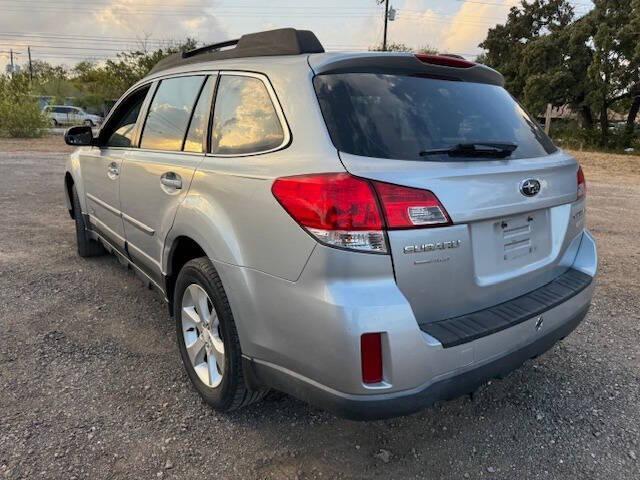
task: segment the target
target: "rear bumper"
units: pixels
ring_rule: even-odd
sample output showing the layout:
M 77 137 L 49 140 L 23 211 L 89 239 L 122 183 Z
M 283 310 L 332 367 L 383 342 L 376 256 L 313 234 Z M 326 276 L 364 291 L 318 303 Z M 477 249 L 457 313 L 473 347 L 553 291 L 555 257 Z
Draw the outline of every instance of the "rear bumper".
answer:
M 444 348 L 448 348 L 464 344 L 509 328 L 537 317 L 542 326 L 546 312 L 570 299 L 588 287 L 592 282 L 593 277 L 586 273 L 571 268 L 548 284 L 528 293 L 492 307 L 465 315 L 431 323 L 420 324 L 421 329 L 438 340 Z
M 585 316 L 592 299 L 597 267 L 596 244 L 586 230 L 577 240 L 577 245 L 572 262 L 566 266 L 578 272 L 584 283 L 570 294 L 555 296 L 562 291 L 557 289 L 542 292 L 549 302 L 541 311 L 530 310 L 530 316 L 517 318 L 505 328 L 493 328 L 460 342 L 448 343 L 445 338 L 438 339 L 421 328 L 402 297 L 390 296 L 389 292 L 397 292 L 395 284 L 375 278 L 357 293 L 358 282 L 342 282 L 332 292 L 324 282 L 317 295 L 302 297 L 298 306 L 298 296 L 290 296 L 288 302 L 280 302 L 277 307 L 287 321 L 273 338 L 282 342 L 281 351 L 294 351 L 289 358 L 277 358 L 273 355 L 253 355 L 244 345 L 246 374 L 256 386 L 270 386 L 345 417 L 356 419 L 375 419 L 410 414 L 441 400 L 449 399 L 472 391 L 484 382 L 496 376 L 501 376 L 516 368 L 529 358 L 540 355 L 571 332 Z M 364 385 L 361 380 L 359 339 L 362 332 L 383 331 L 383 353 L 385 381 L 376 385 Z M 316 268 L 312 259 L 307 269 Z M 285 309 L 295 308 L 295 316 Z M 328 297 L 334 309 L 328 310 Z M 270 334 L 265 327 L 263 339 Z M 318 300 L 321 309 L 311 301 Z M 331 271 L 342 267 L 337 264 Z
M 488 380 L 505 375 L 519 367 L 527 360 L 541 355 L 574 330 L 584 318 L 589 308 L 589 304 L 572 315 L 558 327 L 541 336 L 534 341 L 486 363 L 459 372 L 451 376 L 434 381 L 411 391 L 392 394 L 368 395 L 345 395 L 308 382 L 265 364 L 257 363 L 252 364 L 254 374 L 262 382 L 345 418 L 356 420 L 374 420 L 411 414 L 428 407 L 439 401 L 449 400 L 474 391 Z

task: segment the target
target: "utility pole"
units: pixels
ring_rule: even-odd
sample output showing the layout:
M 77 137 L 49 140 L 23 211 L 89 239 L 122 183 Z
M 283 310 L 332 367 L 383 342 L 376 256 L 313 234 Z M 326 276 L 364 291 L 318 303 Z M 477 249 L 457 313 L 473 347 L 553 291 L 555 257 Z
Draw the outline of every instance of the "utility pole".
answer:
M 10 49 L 10 58 L 11 74 L 11 78 L 13 78 L 14 74 L 14 58 L 13 51 L 14 50 Z
M 549 102 L 547 105 L 545 116 L 545 124 L 544 129 L 546 134 L 549 135 L 551 126 L 552 116 L 553 105 Z
M 384 29 L 383 40 L 382 51 L 387 51 L 387 40 L 388 18 L 388 14 L 389 0 L 385 0 L 384 19 Z
M 33 80 L 33 72 L 32 63 L 30 46 L 28 46 L 28 54 L 29 70 L 29 74 L 30 82 L 34 81 Z

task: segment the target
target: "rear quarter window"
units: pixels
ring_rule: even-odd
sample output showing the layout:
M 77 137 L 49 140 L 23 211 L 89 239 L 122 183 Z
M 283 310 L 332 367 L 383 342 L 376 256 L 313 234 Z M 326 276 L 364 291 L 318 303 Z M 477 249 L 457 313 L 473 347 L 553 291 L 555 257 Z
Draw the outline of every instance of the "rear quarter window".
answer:
M 211 149 L 213 154 L 232 155 L 250 154 L 265 152 L 277 148 L 283 144 L 285 136 L 282 126 L 265 84 L 259 79 L 254 77 L 235 75 L 223 75 L 220 79 L 215 101 L 211 141 Z

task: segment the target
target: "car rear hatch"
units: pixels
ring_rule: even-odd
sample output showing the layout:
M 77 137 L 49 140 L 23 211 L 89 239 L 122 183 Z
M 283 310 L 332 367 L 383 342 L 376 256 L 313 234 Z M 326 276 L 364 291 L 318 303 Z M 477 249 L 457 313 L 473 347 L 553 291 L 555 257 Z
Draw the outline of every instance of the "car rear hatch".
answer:
M 359 177 L 433 192 L 449 216 L 448 222 L 387 230 L 397 284 L 411 304 L 420 325 L 478 311 L 512 299 L 544 286 L 567 270 L 582 228 L 582 202 L 576 205 L 578 165 L 573 158 L 558 150 L 535 122 L 489 74 L 485 67 L 454 66 L 440 65 L 415 73 L 405 69 L 398 74 L 361 67 L 357 72 L 328 70 L 314 78 L 314 83 L 329 132 L 347 172 Z M 484 71 L 465 78 L 465 71 L 478 69 Z

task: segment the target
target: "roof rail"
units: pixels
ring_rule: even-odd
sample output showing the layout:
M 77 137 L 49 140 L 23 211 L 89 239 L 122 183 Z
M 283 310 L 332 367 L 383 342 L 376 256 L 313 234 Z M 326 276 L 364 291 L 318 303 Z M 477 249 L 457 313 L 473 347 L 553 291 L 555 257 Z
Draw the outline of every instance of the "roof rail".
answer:
M 239 39 L 231 40 L 214 44 L 208 45 L 191 50 L 182 52 L 182 58 L 187 58 L 195 56 L 205 52 L 215 50 L 219 50 L 223 48 L 236 45 L 239 43 Z
M 284 28 L 260 32 L 243 35 L 240 39 L 227 41 L 201 47 L 185 52 L 173 54 L 158 62 L 149 73 L 155 73 L 172 67 L 215 60 L 249 57 L 308 54 L 313 53 L 324 53 L 324 48 L 313 32 L 305 30 L 297 30 L 293 28 Z M 225 49 L 224 48 L 236 45 L 235 48 Z

